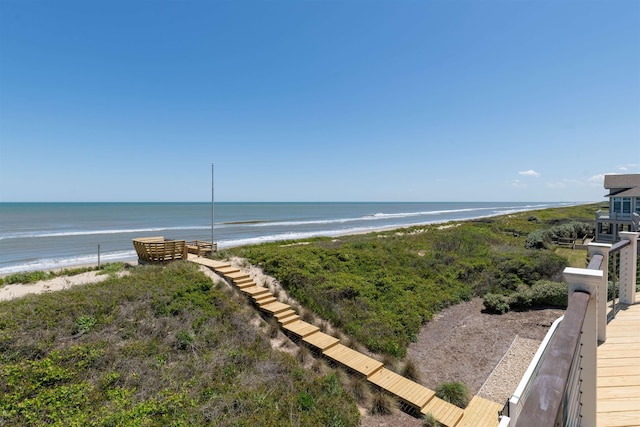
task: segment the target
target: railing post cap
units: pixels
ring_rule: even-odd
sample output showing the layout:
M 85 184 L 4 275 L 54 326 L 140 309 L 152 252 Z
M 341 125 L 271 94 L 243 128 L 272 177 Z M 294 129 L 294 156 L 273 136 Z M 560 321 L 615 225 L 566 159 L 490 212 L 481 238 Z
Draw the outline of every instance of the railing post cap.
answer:
M 570 294 L 576 291 L 585 291 L 595 296 L 599 284 L 603 282 L 604 274 L 602 270 L 595 270 L 582 268 L 566 267 L 563 273 L 565 279 L 569 286 L 569 292 Z
M 593 254 L 609 255 L 609 252 L 613 246 L 612 244 L 608 243 L 594 243 L 592 242 L 587 245 L 590 254 L 595 255 Z
M 626 238 L 626 240 L 631 240 L 638 239 L 638 238 L 640 235 L 640 233 L 636 232 L 625 231 L 621 231 L 620 230 L 619 235 L 621 238 Z

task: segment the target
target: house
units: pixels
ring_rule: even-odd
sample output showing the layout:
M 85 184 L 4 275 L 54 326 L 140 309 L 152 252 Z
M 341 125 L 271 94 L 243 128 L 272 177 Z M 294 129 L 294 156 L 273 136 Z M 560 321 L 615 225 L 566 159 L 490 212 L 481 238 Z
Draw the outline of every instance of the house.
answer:
M 605 196 L 609 198 L 609 211 L 598 211 L 596 214 L 596 232 L 595 241 L 602 243 L 611 243 L 619 241 L 619 231 L 630 231 L 635 232 L 640 231 L 640 174 L 621 174 L 619 175 L 605 175 L 604 184 L 605 189 L 609 190 L 609 194 Z

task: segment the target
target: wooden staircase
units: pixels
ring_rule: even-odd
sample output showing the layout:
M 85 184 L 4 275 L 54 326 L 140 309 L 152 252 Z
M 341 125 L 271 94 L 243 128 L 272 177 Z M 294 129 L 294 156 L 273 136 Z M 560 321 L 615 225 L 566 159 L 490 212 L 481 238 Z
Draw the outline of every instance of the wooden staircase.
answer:
M 278 301 L 268 288 L 257 285 L 248 274 L 241 271 L 230 264 L 190 254 L 188 260 L 210 268 L 235 286 L 257 306 L 260 310 L 276 319 L 285 333 L 297 340 L 302 342 L 332 362 L 343 367 L 354 374 L 363 376 L 374 386 L 396 397 L 409 412 L 425 415 L 431 413 L 442 425 L 450 427 L 466 426 L 483 427 L 498 427 L 498 411 L 503 408 L 500 404 L 475 396 L 465 410 L 449 403 L 435 396 L 435 392 L 384 367 L 382 362 L 368 356 L 341 344 L 339 339 L 320 331 L 318 327 L 302 320 L 291 306 Z

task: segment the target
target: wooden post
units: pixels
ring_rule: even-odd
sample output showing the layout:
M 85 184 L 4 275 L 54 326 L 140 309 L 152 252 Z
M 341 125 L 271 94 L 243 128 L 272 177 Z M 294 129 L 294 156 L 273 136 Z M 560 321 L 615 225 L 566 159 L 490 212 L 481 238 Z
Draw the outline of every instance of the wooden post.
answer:
M 602 270 L 603 275 L 603 279 L 599 286 L 598 292 L 597 313 L 598 324 L 597 325 L 597 337 L 599 342 L 603 342 L 606 341 L 607 304 L 608 286 L 609 251 L 611 250 L 612 244 L 590 243 L 588 246 L 589 253 L 591 256 L 596 255 L 603 255 L 603 261 L 600 270 Z
M 619 232 L 621 240 L 629 240 L 630 244 L 625 247 L 620 251 L 619 292 L 619 301 L 623 304 L 634 304 L 636 295 L 637 260 L 638 240 L 640 233 L 636 232 Z
M 99 270 L 101 266 L 100 253 L 100 244 L 98 244 L 98 268 Z
M 598 300 L 602 298 L 598 291 L 603 288 L 604 274 L 603 270 L 595 270 L 575 268 L 566 268 L 563 275 L 569 286 L 569 296 L 578 291 L 587 292 L 591 294 L 587 308 L 582 330 L 580 355 L 581 355 L 580 369 L 581 413 L 582 418 L 580 423 L 581 427 L 596 427 L 597 385 L 597 354 L 598 326 L 599 322 L 598 315 Z

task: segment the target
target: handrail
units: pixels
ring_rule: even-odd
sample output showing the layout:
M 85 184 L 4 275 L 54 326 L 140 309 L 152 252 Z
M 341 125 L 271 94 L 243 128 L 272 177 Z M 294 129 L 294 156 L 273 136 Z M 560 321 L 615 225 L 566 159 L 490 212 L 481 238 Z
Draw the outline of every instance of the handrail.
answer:
M 623 248 L 631 244 L 631 241 L 629 240 L 621 240 L 612 245 L 612 246 L 609 252 L 610 254 L 613 253 L 620 251 Z
M 587 269 L 595 270 L 599 270 L 602 264 L 604 259 L 603 255 L 598 254 L 594 255 L 593 255 L 587 267 Z
M 563 320 L 560 324 L 556 333 L 549 344 L 548 355 L 543 361 L 518 419 L 517 426 L 522 427 L 553 426 L 562 414 L 565 393 L 570 379 L 571 367 L 579 343 L 580 335 L 589 304 L 590 294 L 585 292 L 576 291 L 569 298 L 569 303 Z

